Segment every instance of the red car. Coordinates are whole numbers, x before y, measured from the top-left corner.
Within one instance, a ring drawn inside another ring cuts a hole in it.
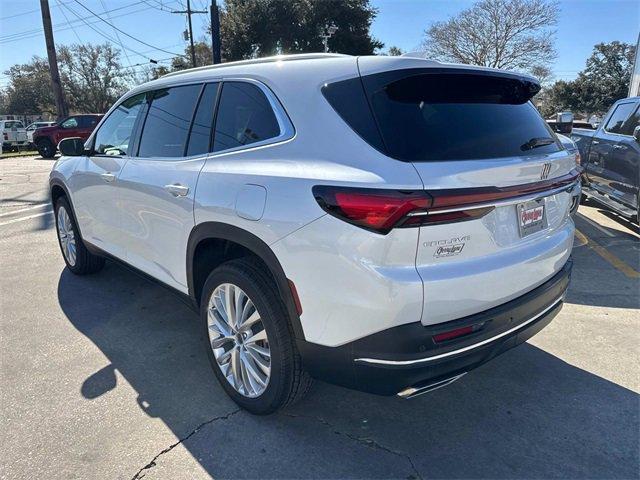
[[[85,141],[92,132],[103,116],[102,114],[82,114],[70,116],[53,126],[36,129],[33,135],[33,141],[38,151],[43,158],[53,158],[57,150],[58,143],[63,139],[73,137],[79,137]]]

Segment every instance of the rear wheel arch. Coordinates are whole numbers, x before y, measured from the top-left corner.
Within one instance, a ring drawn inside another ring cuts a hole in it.
[[[291,320],[293,331],[296,339],[304,340],[304,335],[295,301],[288,280],[282,267],[276,256],[268,245],[258,237],[247,231],[235,226],[218,222],[206,222],[195,226],[189,237],[187,248],[186,269],[189,295],[198,307],[200,305],[202,289],[210,272],[218,266],[227,261],[235,258],[252,257],[256,263],[260,264],[273,280]]]

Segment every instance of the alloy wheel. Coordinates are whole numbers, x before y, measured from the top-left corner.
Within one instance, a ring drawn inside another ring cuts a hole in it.
[[[71,266],[75,266],[76,262],[76,241],[71,219],[64,206],[60,206],[58,209],[57,222],[57,229],[60,242],[64,256],[67,261]]]
[[[267,334],[260,315],[253,302],[241,288],[231,283],[224,283],[215,288],[208,303],[207,319],[209,339],[214,357],[222,373],[231,386],[241,395],[252,398],[260,396],[266,389],[270,378],[271,366],[271,354]]]

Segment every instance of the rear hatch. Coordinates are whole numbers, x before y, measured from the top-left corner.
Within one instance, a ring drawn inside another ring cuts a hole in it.
[[[577,178],[576,157],[565,150],[529,100],[540,89],[536,81],[528,77],[494,70],[453,66],[420,60],[398,61],[396,68],[390,69],[388,64],[366,56],[358,59],[362,83],[387,156],[413,164],[433,202],[428,211],[415,213],[423,216],[415,265],[424,283],[424,303],[422,321],[425,325],[456,319],[497,306],[534,289],[560,270],[568,258],[573,242],[573,224],[569,216]]]

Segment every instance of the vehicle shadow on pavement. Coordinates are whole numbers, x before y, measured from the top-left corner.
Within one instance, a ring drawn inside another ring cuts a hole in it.
[[[532,477],[636,478],[640,462],[638,394],[571,365],[531,345],[524,344],[471,373],[453,385],[411,400],[373,396],[318,382],[304,401],[278,414],[259,418],[237,409],[214,379],[206,356],[196,315],[174,295],[110,262],[101,274],[78,278],[65,269],[59,278],[58,300],[69,321],[101,350],[111,363],[88,378],[77,388],[88,402],[117,387],[116,369],[138,394],[138,406],[148,415],[162,420],[181,442],[177,448],[159,443],[155,458],[142,459],[139,472],[114,471],[114,477],[193,478],[202,469],[215,478],[495,478]],[[118,422],[107,416],[103,422]]]

